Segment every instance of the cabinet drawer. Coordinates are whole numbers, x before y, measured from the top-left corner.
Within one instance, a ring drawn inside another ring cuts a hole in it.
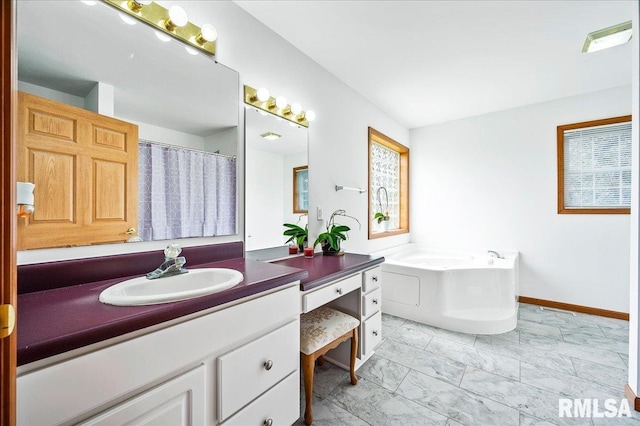
[[[380,342],[382,338],[381,317],[381,312],[379,312],[367,320],[363,324],[363,333],[362,340],[363,356],[368,356]]]
[[[363,296],[362,311],[362,315],[366,318],[379,311],[381,307],[382,299],[381,294],[381,290],[379,287],[378,289],[370,293]]]
[[[300,388],[299,373],[295,372],[288,376],[282,381],[232,417],[222,424],[225,426],[240,426],[253,425],[260,426],[270,424],[274,426],[287,426],[296,422],[300,415]]]
[[[295,320],[272,332],[217,358],[218,376],[218,403],[220,420],[223,421],[271,387],[293,372],[298,370],[299,356],[299,320]]]
[[[380,288],[382,279],[382,272],[381,267],[378,267],[368,270],[363,273],[363,281],[362,285],[363,293],[367,293],[375,289]]]
[[[333,300],[361,287],[361,275],[359,274],[354,276],[344,279],[335,283],[311,292],[302,296],[302,306],[303,312],[309,312]]]

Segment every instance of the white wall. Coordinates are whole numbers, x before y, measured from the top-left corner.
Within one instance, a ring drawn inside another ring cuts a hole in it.
[[[412,193],[411,220],[413,241],[430,245],[472,249],[519,250],[521,254],[520,273],[520,294],[526,296],[629,313],[629,215],[557,215],[557,179],[556,126],[565,124],[631,114],[631,86],[607,90],[411,130],[411,177]]]

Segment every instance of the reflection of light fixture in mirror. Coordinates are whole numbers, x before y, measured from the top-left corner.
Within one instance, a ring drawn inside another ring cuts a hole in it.
[[[207,42],[214,42],[217,38],[217,30],[212,24],[206,23],[201,26],[201,32],[196,38],[196,42],[201,45],[205,44]]]
[[[18,207],[17,215],[20,217],[27,217],[31,215],[34,211],[34,195],[33,193],[35,186],[33,183],[25,182],[17,182],[17,186],[16,199]]]
[[[270,140],[275,140],[281,137],[281,135],[274,132],[268,131],[269,132],[262,133],[260,136],[265,139]]]
[[[185,46],[185,50],[191,55],[198,55],[198,51],[195,49],[189,46]]]
[[[169,42],[171,39],[171,37],[159,31],[155,31],[155,34],[158,39],[164,42]]]
[[[632,21],[622,23],[593,32],[588,34],[583,47],[582,52],[593,52],[620,45],[627,43],[632,38]]]
[[[175,5],[170,7],[169,12],[169,17],[165,20],[164,24],[165,28],[169,31],[174,31],[176,28],[185,26],[188,21],[188,17],[186,11],[180,6]]]
[[[131,10],[135,12],[137,12],[141,10],[143,6],[147,6],[151,4],[153,2],[150,0],[127,0],[127,7]]]
[[[132,18],[133,17],[121,13],[119,16],[122,21],[129,25],[134,25],[136,24],[136,20]]]
[[[92,6],[96,5],[98,3],[94,0],[82,0],[83,3],[87,5]]]
[[[175,5],[168,9],[153,1],[143,0],[102,0],[107,4],[119,10],[129,16],[142,21],[163,33],[167,35],[175,38],[183,42],[187,45],[205,52],[211,55],[215,55],[216,41],[218,36],[217,31],[213,25],[209,24],[204,24],[202,28],[188,21],[187,13],[183,8]]]
[[[284,96],[273,97],[269,95],[269,91],[265,88],[255,89],[245,84],[244,89],[244,100],[245,104],[250,105],[256,108],[260,111],[272,114],[280,119],[285,119],[297,125],[301,125],[305,127],[309,127],[309,122],[316,118],[314,111],[303,112],[300,104],[295,103],[289,106]]]

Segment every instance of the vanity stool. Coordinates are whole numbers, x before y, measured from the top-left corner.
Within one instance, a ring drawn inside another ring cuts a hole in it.
[[[337,347],[341,343],[351,338],[350,374],[353,386],[358,382],[355,373],[355,364],[358,342],[358,328],[360,324],[360,320],[352,316],[331,308],[323,306],[312,311],[302,314],[300,320],[300,342],[301,362],[304,379],[305,397],[305,408],[304,421],[306,425],[311,425],[313,419],[312,412],[312,400],[314,365],[319,357],[322,362],[322,357],[330,350]]]

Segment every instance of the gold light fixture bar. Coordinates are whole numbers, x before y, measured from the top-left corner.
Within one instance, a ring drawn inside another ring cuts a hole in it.
[[[158,30],[185,43],[189,46],[215,56],[216,40],[210,41],[203,39],[202,30],[199,26],[187,21],[186,25],[180,26],[176,26],[169,20],[169,11],[155,2],[145,5],[139,4],[132,0],[102,0],[106,3],[127,14],[140,20]]]
[[[292,106],[287,104],[287,105],[281,107],[276,104],[276,98],[272,96],[265,100],[259,99],[258,90],[246,85],[244,87],[244,102],[249,105],[292,122],[308,128],[309,126],[309,120],[307,119],[307,115],[313,112],[307,112],[301,111],[297,114],[294,114],[291,110]]]

